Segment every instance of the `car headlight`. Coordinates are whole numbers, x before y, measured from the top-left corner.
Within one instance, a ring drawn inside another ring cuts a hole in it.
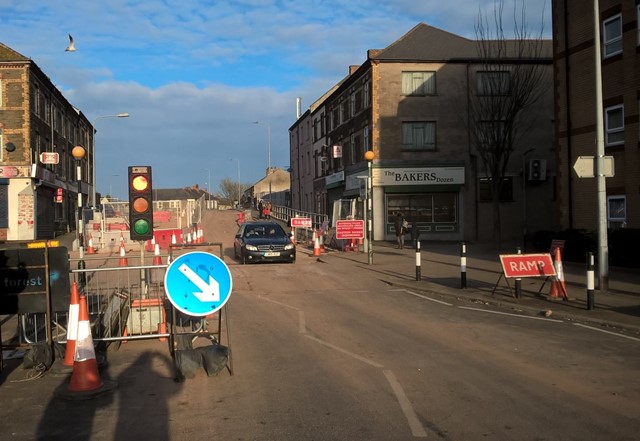
[[[284,250],[290,250],[294,248],[294,245],[290,243],[284,246]]]
[[[258,251],[258,248],[255,246],[247,244],[245,244],[245,248],[249,251]]]

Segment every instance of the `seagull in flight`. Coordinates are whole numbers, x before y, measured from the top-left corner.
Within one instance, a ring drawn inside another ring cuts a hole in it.
[[[69,34],[68,36],[69,38],[69,44],[65,50],[65,51],[72,52],[76,51],[76,50],[73,37]]]

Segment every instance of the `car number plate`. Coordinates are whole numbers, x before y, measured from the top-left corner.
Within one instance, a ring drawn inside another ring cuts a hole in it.
[[[265,252],[264,255],[266,257],[272,257],[279,256],[280,254],[280,252]]]

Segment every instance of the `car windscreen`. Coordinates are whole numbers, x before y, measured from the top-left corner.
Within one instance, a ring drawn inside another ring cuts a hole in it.
[[[244,237],[279,237],[286,236],[283,230],[279,225],[275,224],[276,225],[265,225],[247,226],[244,233]]]

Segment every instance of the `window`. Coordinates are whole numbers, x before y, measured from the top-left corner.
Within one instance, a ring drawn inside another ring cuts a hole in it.
[[[409,150],[435,150],[436,146],[436,122],[407,122],[402,124],[402,148]]]
[[[508,95],[510,88],[510,73],[507,71],[481,71],[477,73],[477,91],[478,95],[495,96],[501,96]]]
[[[479,193],[478,198],[479,202],[492,202],[491,192],[491,188],[492,178],[484,177],[479,179]],[[508,202],[513,201],[513,177],[503,177],[502,185],[500,191],[500,195],[499,200],[502,202]]]
[[[637,28],[637,45],[640,45],[640,4],[638,5],[637,6],[637,14],[636,14],[638,30]]]
[[[409,96],[416,96],[435,95],[436,91],[435,72],[402,72],[402,94]]]
[[[8,200],[8,179],[0,179],[0,228],[8,228],[9,207]]]
[[[626,226],[626,196],[607,196],[607,213],[608,227],[613,229],[616,228],[621,228]]]
[[[370,147],[369,140],[369,128],[367,125],[363,130],[363,149],[365,152],[371,149]]]
[[[362,88],[358,88],[351,96],[351,115],[356,115],[363,110],[363,93]]]
[[[368,81],[364,83],[364,108],[368,108],[370,105],[370,84]]]
[[[624,143],[624,110],[622,104],[617,106],[613,106],[605,109],[605,120],[606,142],[607,145],[618,145]]]
[[[608,19],[603,21],[603,35],[604,57],[609,57],[622,52],[622,20],[621,13]]]

